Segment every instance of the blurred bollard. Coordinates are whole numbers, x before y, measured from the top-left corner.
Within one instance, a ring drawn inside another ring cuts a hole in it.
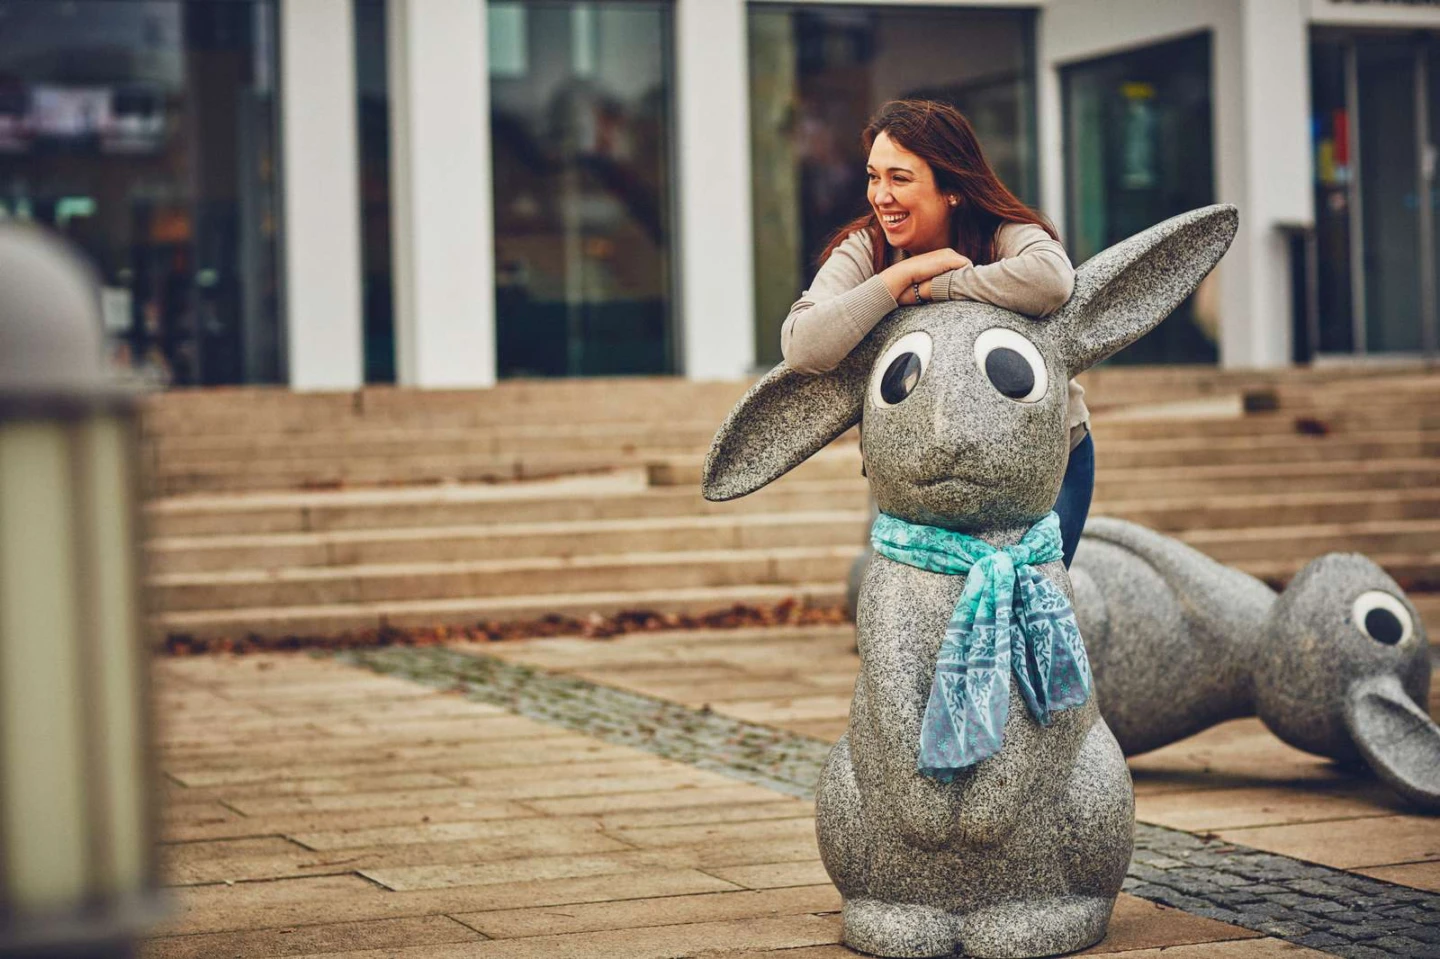
[[[86,266],[59,241],[32,226],[0,224],[0,957],[117,957],[134,955],[135,940],[158,913],[147,662],[142,636],[137,467],[137,391],[119,386],[103,365],[98,290]]]

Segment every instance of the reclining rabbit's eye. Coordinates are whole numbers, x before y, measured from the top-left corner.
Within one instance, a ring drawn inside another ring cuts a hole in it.
[[[1385,645],[1397,645],[1406,641],[1413,635],[1413,621],[1410,613],[1403,603],[1390,593],[1378,590],[1370,590],[1358,596],[1352,607],[1352,621],[1356,627],[1370,638]]]
[[[1048,389],[1048,379],[1045,363],[1033,343],[1015,331],[1004,328],[993,328],[980,334],[975,343],[975,357],[977,364],[992,384],[1003,395],[1018,402],[1033,403],[1044,397]]]
[[[914,331],[899,338],[887,348],[875,366],[872,378],[872,401],[881,408],[893,406],[905,400],[920,383],[930,359],[933,343],[929,335],[922,331]]]

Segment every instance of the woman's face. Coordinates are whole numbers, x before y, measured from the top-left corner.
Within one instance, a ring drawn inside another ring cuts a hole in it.
[[[884,230],[887,242],[894,247],[916,255],[950,246],[949,218],[952,208],[947,197],[939,190],[931,167],[926,161],[897,144],[882,131],[875,139],[867,163],[868,185],[867,197]]]

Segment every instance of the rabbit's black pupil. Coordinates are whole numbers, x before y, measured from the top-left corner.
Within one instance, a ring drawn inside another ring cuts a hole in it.
[[[1399,642],[1404,632],[1403,626],[1393,612],[1382,608],[1376,608],[1367,613],[1364,622],[1367,633],[1375,640],[1387,645],[1393,645]]]
[[[885,402],[893,405],[903,401],[915,387],[921,375],[922,367],[919,357],[914,352],[906,352],[895,358],[887,369],[881,380],[880,393]]]
[[[1017,399],[1027,396],[1035,386],[1035,374],[1030,364],[1018,351],[1004,347],[1000,347],[988,352],[985,361],[986,374],[994,386],[1004,395],[1013,399]]]

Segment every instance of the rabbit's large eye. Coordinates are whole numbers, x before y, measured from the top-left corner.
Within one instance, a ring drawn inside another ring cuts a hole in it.
[[[1001,394],[1019,402],[1033,403],[1045,396],[1048,389],[1048,378],[1045,364],[1034,344],[1015,331],[1004,328],[993,328],[982,332],[975,342],[975,358],[978,366]]]
[[[905,400],[919,383],[930,360],[933,344],[929,335],[923,331],[915,331],[898,338],[885,352],[875,366],[872,376],[872,398],[876,405],[883,407],[893,406]]]
[[[1352,621],[1357,628],[1372,639],[1386,645],[1396,645],[1406,642],[1414,634],[1413,622],[1410,612],[1402,602],[1390,593],[1378,590],[1370,590],[1358,596],[1352,607]]]

